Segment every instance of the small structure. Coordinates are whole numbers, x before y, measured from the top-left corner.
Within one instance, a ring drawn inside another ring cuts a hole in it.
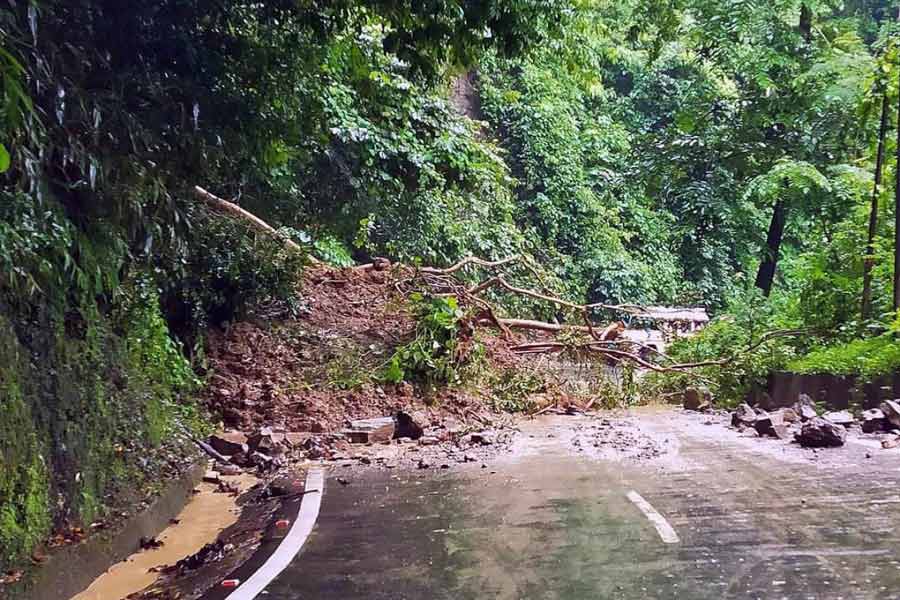
[[[647,319],[655,322],[663,333],[668,333],[676,336],[695,333],[704,327],[711,319],[704,308],[666,307],[652,306],[646,308],[637,318],[642,319]]]
[[[650,306],[635,314],[632,324],[621,334],[622,338],[642,345],[653,350],[664,352],[667,345],[677,338],[690,336],[701,330],[711,319],[704,308],[674,307]],[[640,327],[637,323],[646,323],[646,327]]]

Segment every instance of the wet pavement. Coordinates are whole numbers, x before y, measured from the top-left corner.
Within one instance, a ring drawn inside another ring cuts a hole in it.
[[[851,444],[841,449],[812,452],[774,440],[748,439],[692,413],[648,411],[633,421],[663,452],[652,458],[639,459],[602,450],[606,443],[590,437],[599,420],[592,417],[557,417],[525,426],[515,453],[482,469],[479,464],[443,471],[343,473],[338,466],[331,474],[316,529],[295,561],[260,597],[274,600],[339,599],[518,599],[707,598],[900,599],[900,453]],[[660,513],[679,537],[677,543],[665,543],[653,523],[627,496],[634,490]],[[349,485],[337,484],[336,477],[349,479]]]

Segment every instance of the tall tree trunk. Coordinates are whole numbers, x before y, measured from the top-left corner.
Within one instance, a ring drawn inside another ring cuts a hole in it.
[[[787,217],[787,205],[784,199],[779,199],[775,204],[767,235],[766,247],[757,274],[755,282],[756,287],[760,288],[767,298],[770,294],[773,284]],[[801,4],[798,29],[806,44],[810,43],[811,38],[813,13],[805,2]],[[797,48],[798,55],[803,56],[803,46]]]
[[[809,43],[811,39],[812,23],[812,12],[805,2],[801,6],[799,25],[799,30],[805,41],[805,42]]]
[[[756,277],[755,285],[762,290],[765,296],[769,296],[773,283],[786,221],[787,209],[784,200],[779,199],[775,204],[772,217],[767,234],[766,249]]]
[[[894,265],[893,288],[893,310],[896,312],[900,307],[900,94],[898,94],[897,112],[898,116],[896,156],[897,164],[895,171],[895,224],[894,247]]]
[[[866,254],[864,261],[863,286],[861,316],[864,321],[871,316],[871,297],[872,271],[874,264],[874,242],[877,230],[878,214],[878,203],[879,189],[882,180],[884,157],[884,150],[887,127],[887,118],[889,107],[887,91],[885,90],[882,101],[876,162],[872,195],[871,200],[867,239]]]

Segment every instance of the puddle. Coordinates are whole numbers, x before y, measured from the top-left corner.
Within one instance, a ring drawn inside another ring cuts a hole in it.
[[[198,487],[200,493],[193,496],[177,518],[179,522],[168,527],[156,537],[165,544],[159,548],[141,551],[114,565],[105,573],[96,579],[86,590],[71,598],[71,600],[119,600],[143,589],[156,581],[159,574],[150,570],[155,567],[174,564],[179,560],[198,551],[206,544],[214,541],[220,532],[237,521],[241,510],[236,505],[237,498],[225,493],[215,493],[216,485],[201,482]],[[243,492],[259,480],[254,476],[245,474],[237,477],[222,477],[227,481],[236,483]]]

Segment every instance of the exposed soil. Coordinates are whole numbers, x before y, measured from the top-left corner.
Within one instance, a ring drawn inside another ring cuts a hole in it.
[[[399,291],[401,281],[409,277],[409,270],[398,268],[379,270],[317,268],[306,273],[300,295],[304,304],[301,315],[272,322],[240,322],[209,335],[207,354],[213,375],[205,402],[213,412],[221,415],[225,426],[249,434],[266,425],[276,432],[296,432],[295,441],[304,446],[305,452],[294,452],[294,458],[344,459],[360,453],[337,435],[354,419],[389,416],[401,409],[415,415],[430,437],[437,437],[439,442],[458,446],[465,435],[477,430],[503,428],[508,422],[498,418],[483,395],[455,387],[429,388],[408,383],[394,384],[379,383],[377,376],[397,346],[409,340],[416,325],[404,292]],[[486,362],[492,369],[529,368],[532,361],[509,352],[509,343],[489,334],[479,339],[485,348]]]
[[[331,465],[338,485],[352,485],[358,471],[366,469],[426,469],[487,468],[489,461],[509,451],[519,434],[520,419],[494,410],[489,380],[496,373],[521,372],[545,382],[532,391],[512,394],[529,395],[532,407],[552,404],[572,413],[577,401],[565,395],[552,370],[544,368],[546,358],[524,357],[509,351],[510,344],[527,339],[519,334],[511,341],[480,327],[477,339],[484,351],[478,378],[470,390],[464,386],[434,386],[384,383],[378,376],[397,347],[412,338],[416,323],[407,299],[411,270],[383,265],[378,268],[337,270],[318,266],[307,271],[299,294],[302,303],[298,315],[278,310],[268,316],[230,324],[209,333],[207,347],[210,381],[203,400],[212,413],[222,418],[223,430],[219,437],[244,448],[210,462],[210,469],[235,473],[252,471],[264,481],[238,499],[241,519],[195,555],[160,569],[159,579],[150,587],[128,598],[196,598],[246,561],[261,547],[285,498],[303,486],[298,475],[311,460]],[[651,457],[661,450],[623,422],[572,420],[571,448],[577,452],[582,443],[592,447],[606,444],[636,458]],[[397,429],[395,436],[364,444],[344,433],[354,420],[394,416],[399,410],[411,415],[421,430],[410,436]],[[467,332],[466,343],[474,343],[474,329]]]

